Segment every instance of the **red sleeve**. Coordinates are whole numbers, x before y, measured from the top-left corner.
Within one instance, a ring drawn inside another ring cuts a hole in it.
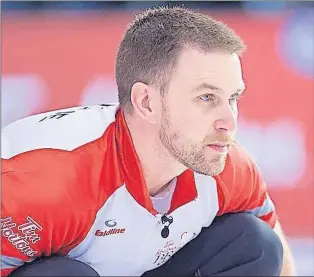
[[[227,158],[225,169],[221,174],[215,177],[218,186],[219,208],[219,215],[236,212],[248,212],[258,217],[268,223],[273,228],[277,219],[275,208],[273,203],[267,192],[267,188],[265,183],[257,166],[248,153],[239,144],[235,143]]]
[[[75,180],[75,170],[67,165],[67,156],[66,151],[52,150],[36,150],[16,156],[10,159],[2,159],[2,185],[1,234],[1,276],[5,276],[18,267],[43,255],[48,256],[54,253],[66,254],[84,239],[89,230],[91,220],[97,213],[85,207],[87,191],[77,189],[78,184]]]

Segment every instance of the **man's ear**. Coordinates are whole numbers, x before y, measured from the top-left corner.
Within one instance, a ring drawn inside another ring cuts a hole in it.
[[[141,82],[137,82],[132,86],[131,91],[131,100],[133,107],[135,113],[143,119],[152,123],[155,123],[155,112],[153,108],[152,101],[152,97],[153,89],[149,87],[149,86]]]

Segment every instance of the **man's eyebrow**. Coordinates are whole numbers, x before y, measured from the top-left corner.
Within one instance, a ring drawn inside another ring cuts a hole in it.
[[[201,84],[194,89],[192,90],[197,91],[205,90],[207,89],[215,91],[222,91],[222,89],[218,87],[208,83],[203,83]],[[235,91],[238,92],[236,93],[244,91],[246,87],[244,83],[243,82],[243,86]]]
[[[208,83],[203,83],[201,84],[196,87],[195,87],[194,91],[198,91],[206,89],[214,90],[219,91],[217,90],[221,90],[221,88],[215,86]]]
[[[244,85],[235,92],[239,93],[243,92],[246,88],[246,86]]]

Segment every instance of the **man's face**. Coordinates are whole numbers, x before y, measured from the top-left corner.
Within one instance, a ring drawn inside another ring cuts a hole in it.
[[[237,102],[244,88],[241,66],[238,56],[234,54],[214,53],[205,54],[195,50],[185,50],[179,58],[177,66],[173,74],[168,90],[162,98],[162,109],[159,136],[162,143],[174,158],[187,167],[199,173],[214,176],[222,172],[224,168],[228,151],[231,145],[237,129],[237,119],[238,113]]]

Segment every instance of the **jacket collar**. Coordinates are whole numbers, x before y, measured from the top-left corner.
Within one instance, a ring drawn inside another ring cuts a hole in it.
[[[146,184],[139,159],[135,150],[129,130],[125,120],[123,111],[119,109],[116,114],[115,132],[116,152],[118,162],[122,181],[133,198],[144,208],[154,215],[159,214],[154,208]],[[197,197],[197,193],[193,171],[187,170],[177,177],[177,184],[173,196],[169,213],[193,200]]]

